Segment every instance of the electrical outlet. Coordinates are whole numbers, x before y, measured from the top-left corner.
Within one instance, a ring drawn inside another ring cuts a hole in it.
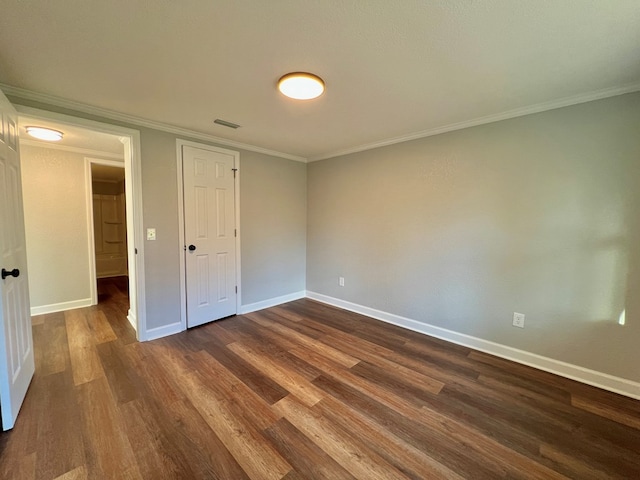
[[[516,327],[523,328],[525,327],[525,315],[521,313],[514,312],[513,315],[513,320],[512,325]]]
[[[344,287],[345,283],[344,277],[339,277],[339,286]]]

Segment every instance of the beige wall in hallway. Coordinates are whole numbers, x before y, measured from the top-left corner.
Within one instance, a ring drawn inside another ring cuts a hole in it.
[[[31,307],[36,308],[70,302],[90,301],[90,270],[87,207],[87,188],[85,176],[85,156],[78,153],[30,145],[20,145],[21,160],[30,293]]]

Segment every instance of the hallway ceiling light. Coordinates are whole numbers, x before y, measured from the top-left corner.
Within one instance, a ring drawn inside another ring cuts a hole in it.
[[[26,128],[27,133],[32,137],[42,140],[47,141],[58,141],[62,139],[63,133],[59,131],[42,127],[28,126]]]
[[[313,74],[304,72],[295,72],[287,74],[280,78],[278,84],[278,88],[282,94],[288,97],[299,100],[306,100],[316,98],[323,94],[325,87],[324,81],[319,77]]]

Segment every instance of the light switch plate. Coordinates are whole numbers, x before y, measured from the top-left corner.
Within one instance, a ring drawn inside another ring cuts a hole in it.
[[[147,240],[156,240],[156,229],[154,228],[147,228]]]

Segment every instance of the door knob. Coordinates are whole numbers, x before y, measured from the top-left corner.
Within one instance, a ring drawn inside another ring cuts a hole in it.
[[[16,268],[10,271],[8,271],[4,268],[2,268],[1,273],[1,277],[3,281],[7,276],[19,277],[20,272],[19,269]]]
[[[194,251],[196,250],[196,246],[192,244],[188,246],[189,251]]]

